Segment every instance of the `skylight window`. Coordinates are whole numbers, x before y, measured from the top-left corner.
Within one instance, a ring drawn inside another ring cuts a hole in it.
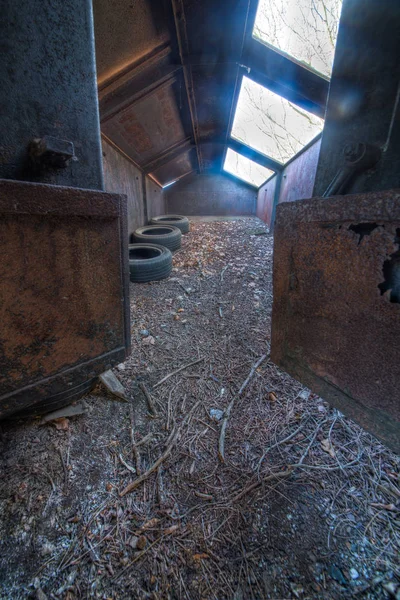
[[[275,173],[242,155],[228,148],[224,165],[224,170],[237,177],[256,187],[258,187],[271,176]]]
[[[281,163],[285,163],[296,154],[316,136],[323,128],[323,120],[283,98],[246,77],[243,78],[232,129],[232,137],[242,142],[263,154]]]
[[[259,0],[258,9],[253,32],[253,36],[303,65],[329,78],[331,74],[340,15],[343,0]]]

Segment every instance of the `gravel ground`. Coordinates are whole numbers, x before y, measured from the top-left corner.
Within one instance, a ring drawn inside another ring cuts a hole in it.
[[[195,221],[174,258],[174,271],[169,279],[151,284],[131,284],[132,355],[114,371],[125,388],[130,402],[121,402],[100,386],[85,399],[86,414],[43,424],[38,420],[1,424],[0,437],[0,598],[75,599],[284,599],[399,598],[399,517],[400,483],[398,458],[347,418],[278,369],[269,359],[273,239],[259,220],[250,218],[232,221]]]

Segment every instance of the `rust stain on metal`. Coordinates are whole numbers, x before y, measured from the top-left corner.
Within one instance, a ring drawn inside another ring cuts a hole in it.
[[[274,294],[271,356],[273,361],[371,432],[396,451],[400,453],[400,304],[397,300],[397,254],[400,248],[400,190],[322,199],[318,198],[280,205],[277,209],[274,255]]]
[[[0,418],[63,391],[59,374],[72,372],[64,388],[68,392],[103,370],[102,356],[115,352],[117,358],[108,357],[107,362],[114,363],[122,359],[128,346],[126,283],[123,266],[125,210],[123,197],[113,194],[9,181],[0,181],[0,251],[3,257],[0,266],[1,289],[0,298]]]

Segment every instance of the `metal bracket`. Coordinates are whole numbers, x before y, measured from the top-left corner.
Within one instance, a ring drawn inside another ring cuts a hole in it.
[[[326,190],[322,197],[326,198],[331,196],[343,194],[346,187],[354,175],[372,168],[378,163],[381,157],[382,153],[380,148],[371,144],[359,142],[355,143],[346,144],[343,150],[343,155],[345,160],[345,164],[338,172]]]
[[[77,160],[74,150],[74,146],[72,142],[50,136],[45,136],[42,138],[37,138],[32,141],[29,147],[29,154],[32,161],[37,167],[46,168],[66,168],[71,160]]]

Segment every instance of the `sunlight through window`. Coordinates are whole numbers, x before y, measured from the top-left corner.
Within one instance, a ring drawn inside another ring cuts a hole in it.
[[[224,170],[233,175],[249,183],[255,187],[258,187],[271,176],[274,174],[274,171],[268,169],[228,148],[224,165]]]
[[[258,9],[253,32],[253,36],[261,41],[294,59],[301,64],[329,78],[331,74],[340,15],[343,0],[259,0]]]
[[[285,163],[296,154],[316,136],[323,128],[323,120],[283,98],[244,76],[243,78],[232,129],[232,137],[242,142],[263,154],[281,163]]]

